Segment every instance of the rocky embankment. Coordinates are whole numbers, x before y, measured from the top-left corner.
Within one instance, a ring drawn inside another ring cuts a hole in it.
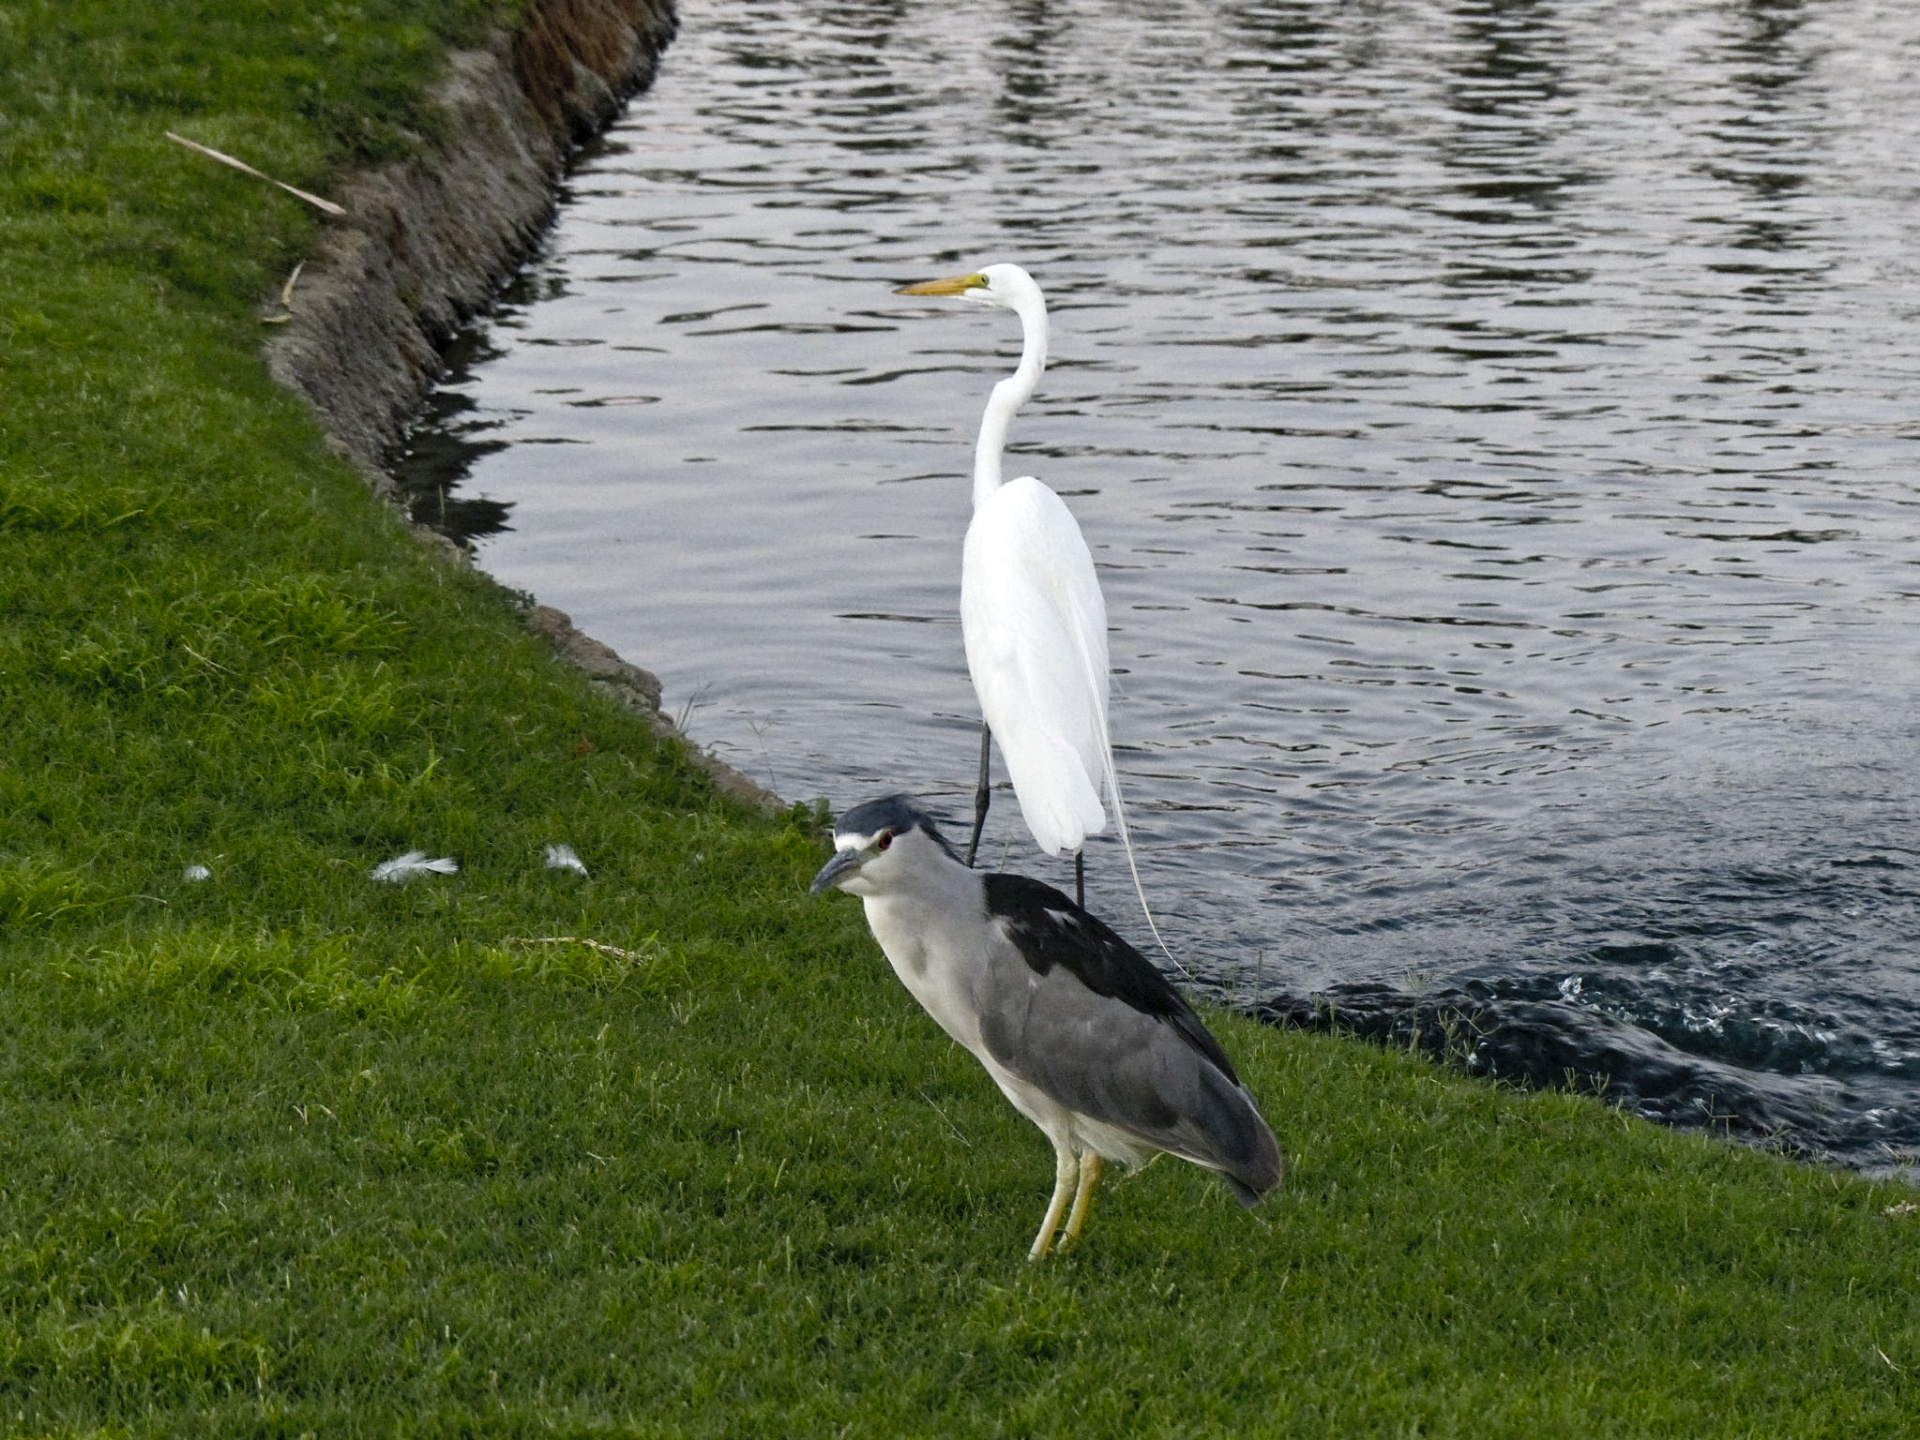
[[[302,267],[287,319],[265,347],[270,374],[313,406],[334,448],[357,465],[380,494],[396,496],[384,466],[441,374],[443,347],[461,326],[486,309],[554,217],[559,182],[577,149],[618,116],[628,99],[648,84],[677,24],[671,0],[530,0],[517,31],[498,34],[486,48],[456,53],[433,95],[444,122],[409,160],[344,177],[334,188],[347,216],[327,222],[315,253]],[[580,631],[557,609],[535,605],[527,623],[602,690],[670,731],[655,677]],[[766,808],[780,808],[779,799],[713,756],[701,757],[723,789]]]

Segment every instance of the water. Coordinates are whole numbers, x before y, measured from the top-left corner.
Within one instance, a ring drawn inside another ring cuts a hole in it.
[[[690,0],[656,86],[571,176],[557,232],[491,322],[464,339],[406,466],[422,513],[476,536],[482,564],[658,673],[692,733],[787,798],[845,804],[903,787],[963,816],[977,747],[956,611],[972,438],[986,390],[1018,357],[1018,322],[1004,312],[892,296],[894,285],[1014,258],[1041,279],[1054,308],[1054,361],[1014,432],[1008,473],[1036,472],[1069,499],[1096,554],[1113,624],[1115,738],[1148,888],[1174,946],[1207,985],[1245,1001],[1374,982],[1591,1022],[1765,1099],[1748,1127],[1877,1170],[1920,1148],[1920,838],[1910,778],[1920,769],[1919,261],[1911,239],[1920,175],[1920,11],[1897,0],[1747,3],[1055,3],[811,5]],[[1140,933],[1123,863],[1108,840],[1090,846],[1089,904]],[[1005,796],[989,829],[989,858],[1062,882],[1066,869],[1032,851]]]

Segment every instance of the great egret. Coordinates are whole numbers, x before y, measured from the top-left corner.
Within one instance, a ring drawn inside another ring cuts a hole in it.
[[[1033,394],[1047,358],[1048,320],[1043,292],[1027,271],[1015,264],[994,264],[969,274],[901,287],[896,294],[955,297],[1013,310],[1023,325],[1023,353],[1015,373],[995,385],[985,408],[975,452],[972,517],[963,549],[961,616],[968,666],[984,718],[974,829],[965,860],[973,864],[990,799],[989,775],[991,742],[997,737],[1024,821],[1041,849],[1050,856],[1074,852],[1077,892],[1084,898],[1082,850],[1086,835],[1102,832],[1108,819],[1099,794],[1104,787],[1113,804],[1117,829],[1133,864],[1107,726],[1108,648],[1104,600],[1085,539],[1064,501],[1034,476],[1002,479],[1002,455],[1011,419]]]
[[[947,1033],[976,1056],[1015,1107],[1042,1129],[1056,1149],[1056,1187],[1028,1258],[1043,1260],[1059,1231],[1062,1250],[1078,1240],[1104,1158],[1134,1164],[1163,1151],[1219,1173],[1241,1204],[1251,1206],[1281,1183],[1284,1163],[1278,1143],[1218,1043],[1166,979],[1118,934],[1053,888],[1016,874],[984,874],[965,865],[912,798],[895,794],[846,811],[835,828],[836,855],[817,873],[811,892],[837,888],[862,897],[869,925],[900,980]]]

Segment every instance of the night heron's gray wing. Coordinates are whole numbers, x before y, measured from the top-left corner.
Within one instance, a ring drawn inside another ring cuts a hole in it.
[[[980,1037],[995,1061],[1071,1110],[1134,1136],[1152,1146],[1221,1172],[1242,1203],[1251,1204],[1279,1182],[1282,1164],[1277,1144],[1217,1042],[1174,988],[1139,952],[1103,923],[1051,887],[1023,877],[998,874],[985,877],[987,904],[1008,944],[995,969],[994,995],[982,1006]]]

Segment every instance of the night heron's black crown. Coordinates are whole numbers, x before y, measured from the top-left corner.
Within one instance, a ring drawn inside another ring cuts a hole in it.
[[[896,835],[915,829],[923,830],[950,855],[959,858],[940,831],[932,816],[911,795],[899,793],[864,802],[843,813],[836,821],[835,832],[840,835],[873,836],[888,830]]]

